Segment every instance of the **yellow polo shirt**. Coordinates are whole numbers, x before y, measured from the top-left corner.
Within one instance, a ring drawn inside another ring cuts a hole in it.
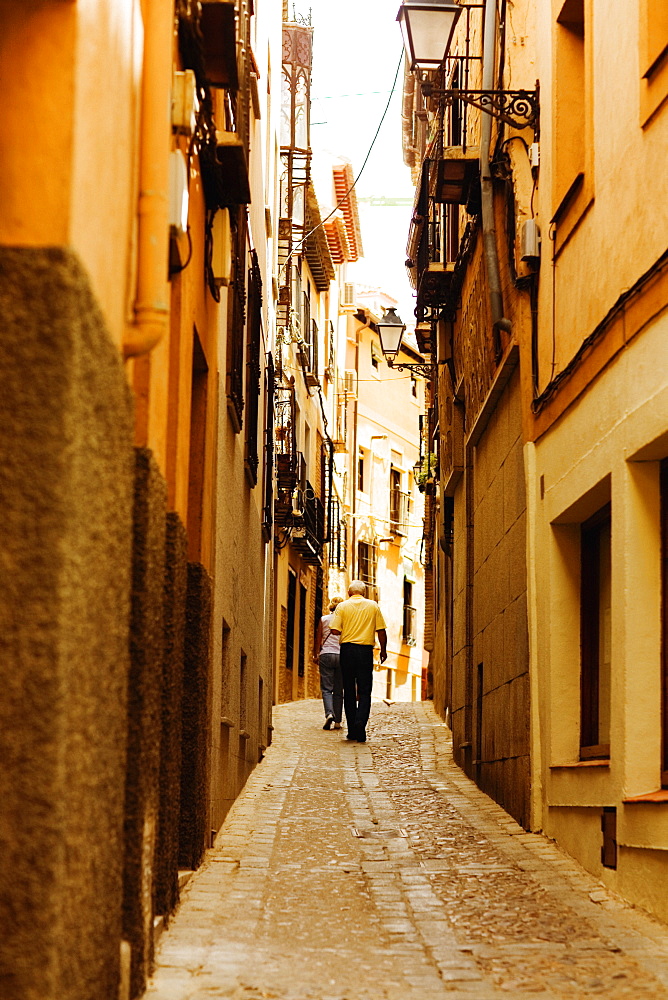
[[[386,625],[379,607],[377,603],[360,595],[353,595],[346,600],[337,605],[329,624],[330,629],[341,630],[340,642],[360,644],[373,646],[375,642],[375,634],[378,629],[385,629]]]

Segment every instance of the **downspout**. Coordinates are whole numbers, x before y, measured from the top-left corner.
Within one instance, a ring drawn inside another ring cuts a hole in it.
[[[481,117],[480,162],[481,192],[481,205],[483,246],[490,298],[493,331],[497,337],[499,329],[509,333],[513,330],[511,322],[504,314],[495,226],[493,195],[493,183],[490,167],[490,152],[492,117],[489,113],[482,111]],[[494,90],[496,18],[496,0],[485,0],[482,69],[482,90]]]
[[[137,264],[136,295],[133,308],[133,318],[126,327],[123,340],[123,356],[129,358],[148,353],[156,346],[167,330],[169,318],[168,253],[169,221],[169,193],[170,94],[172,78],[174,17],[172,0],[142,0],[144,44],[140,114],[139,185],[137,213]]]

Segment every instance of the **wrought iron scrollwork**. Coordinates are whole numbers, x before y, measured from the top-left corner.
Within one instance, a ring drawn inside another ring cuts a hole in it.
[[[539,120],[539,91],[537,86],[535,90],[476,90],[450,89],[442,90],[435,87],[428,81],[421,84],[424,96],[443,100],[448,107],[457,101],[462,101],[485,112],[517,129],[532,128],[537,131]]]
[[[398,363],[393,362],[388,359],[388,366],[397,371],[409,370],[418,374],[429,381],[435,381],[437,374],[437,365],[426,363]]]

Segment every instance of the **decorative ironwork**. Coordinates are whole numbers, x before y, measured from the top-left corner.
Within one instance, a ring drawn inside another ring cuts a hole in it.
[[[439,364],[446,364],[446,362],[422,363],[404,363],[406,362],[397,363],[387,359],[388,366],[397,371],[408,370],[416,372],[428,381],[435,381]]]
[[[452,106],[455,102],[462,101],[517,129],[532,128],[537,132],[539,120],[539,87],[532,91],[526,90],[504,90],[438,89],[428,80],[422,83],[422,92],[425,97],[443,100],[446,106]]]

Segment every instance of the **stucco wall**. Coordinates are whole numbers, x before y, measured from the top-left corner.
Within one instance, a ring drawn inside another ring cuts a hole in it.
[[[0,490],[3,500],[0,527],[0,680],[3,694],[0,703],[0,856],[3,869],[0,903],[0,992],[5,1000],[106,1000],[117,995],[121,927],[123,808],[130,587],[133,450],[130,400],[121,364],[78,258],[64,249],[1,249],[0,254],[0,368],[3,376],[0,397]]]
[[[217,830],[258,759],[260,746],[267,745],[272,701],[271,650],[265,639],[265,561],[272,555],[262,536],[262,481],[251,490],[244,469],[244,431],[235,435],[228,414],[224,386],[223,382],[218,406],[219,422],[217,449],[218,487],[216,514],[215,565],[212,601],[212,647],[210,736],[211,784],[210,829]],[[243,726],[240,666],[242,652],[245,656],[245,719]],[[263,680],[262,720],[259,711],[259,678]],[[230,628],[223,648],[223,622]],[[242,729],[250,734],[249,739],[239,736]],[[222,351],[221,370],[225,370],[226,362]],[[221,718],[229,720],[229,725],[221,725]]]
[[[535,727],[535,757],[541,760],[535,783],[544,792],[536,813],[546,832],[614,890],[666,919],[665,895],[668,849],[668,820],[665,803],[629,801],[661,789],[661,556],[659,461],[668,455],[668,382],[665,365],[657,362],[665,356],[668,319],[665,311],[626,346],[586,392],[527,452],[533,468],[529,492],[532,514],[530,542],[535,556],[535,578],[532,611],[533,648],[541,723]],[[612,532],[611,555],[612,569],[610,727],[610,759],[594,766],[580,765],[580,524],[608,500],[611,504]],[[601,809],[617,808],[618,869],[601,867]]]

